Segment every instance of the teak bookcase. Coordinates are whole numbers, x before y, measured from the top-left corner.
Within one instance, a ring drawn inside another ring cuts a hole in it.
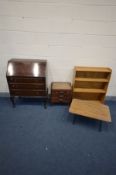
[[[108,106],[104,104],[104,101],[106,94],[109,82],[111,75],[112,70],[110,68],[100,67],[75,67],[74,75],[73,90],[73,99],[71,104],[69,110],[70,113],[87,117],[94,119],[100,120],[99,131],[101,131],[102,121],[109,122],[111,122],[111,118],[110,111]],[[74,118],[73,123],[75,120],[76,116],[74,116]]]
[[[99,101],[103,103],[105,98],[109,82],[111,75],[112,70],[110,68],[100,67],[75,67],[74,73],[73,90],[73,98],[85,100],[95,100]]]

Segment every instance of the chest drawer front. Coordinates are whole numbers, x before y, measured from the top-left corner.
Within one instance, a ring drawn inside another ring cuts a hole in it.
[[[8,83],[45,83],[45,77],[40,77],[36,78],[28,77],[29,78],[25,77],[7,77]]]
[[[51,102],[54,103],[61,103],[59,102],[64,103],[70,103],[71,102],[71,98],[66,98],[68,97],[63,98],[53,97],[51,97]]]
[[[46,88],[45,84],[43,83],[35,83],[31,84],[27,83],[29,84],[25,83],[16,83],[18,84],[14,83],[9,83],[9,88],[12,89],[23,89],[21,90],[26,89],[32,89],[41,90],[45,90]]]
[[[54,103],[60,103],[61,102],[66,103],[70,103],[72,95],[71,97],[71,90],[52,90],[51,95],[51,102]]]
[[[67,90],[69,91],[65,90],[53,90],[52,92],[52,96],[60,97],[65,96],[67,96],[71,94],[71,91]]]
[[[31,90],[10,90],[10,94],[13,96],[40,96],[40,97],[42,96],[46,96],[46,91],[40,90],[41,91],[36,90],[38,91],[34,90],[29,91]]]

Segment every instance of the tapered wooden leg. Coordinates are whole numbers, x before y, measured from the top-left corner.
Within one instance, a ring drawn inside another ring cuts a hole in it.
[[[46,110],[47,106],[47,98],[45,98],[44,101],[44,107]]]
[[[46,91],[46,96],[44,100],[44,108],[46,109],[47,108],[48,96],[48,88]]]

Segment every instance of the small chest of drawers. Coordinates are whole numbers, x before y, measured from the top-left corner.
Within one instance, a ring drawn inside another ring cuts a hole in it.
[[[12,59],[8,61],[6,76],[8,84],[10,95],[11,100],[13,104],[14,105],[15,105],[14,98],[15,96],[30,97],[40,97],[44,98],[45,106],[46,106],[47,95],[46,76],[46,63],[48,63],[44,60],[32,59]]]
[[[71,83],[67,82],[52,82],[51,85],[51,103],[65,103],[69,104],[71,102],[72,96],[72,90]]]

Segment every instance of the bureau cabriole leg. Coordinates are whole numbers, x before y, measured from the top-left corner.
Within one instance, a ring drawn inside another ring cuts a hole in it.
[[[48,88],[46,91],[46,96],[44,100],[44,108],[46,109],[47,108],[48,96]]]
[[[46,110],[47,106],[47,98],[45,98],[44,101],[44,107]]]
[[[15,97],[14,96],[10,96],[10,99],[12,103],[13,107],[17,106],[15,104]]]
[[[46,110],[47,106],[48,98],[48,94],[47,94],[44,100],[44,107]]]

